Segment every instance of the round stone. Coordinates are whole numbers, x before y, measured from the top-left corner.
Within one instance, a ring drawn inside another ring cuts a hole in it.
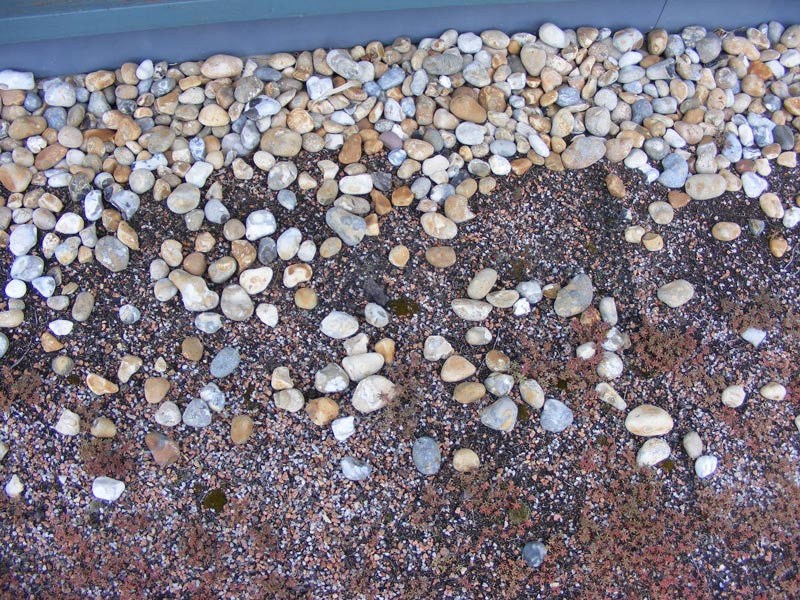
[[[563,402],[555,399],[547,399],[544,404],[540,419],[540,424],[544,430],[556,433],[563,431],[572,424],[574,417],[572,410],[567,407]]]
[[[671,450],[667,442],[661,438],[651,438],[646,441],[639,450],[636,457],[636,463],[638,468],[651,467],[669,458],[671,454]]]
[[[527,565],[532,568],[537,568],[543,563],[547,553],[547,548],[542,542],[538,541],[536,542],[528,542],[523,548],[522,557]]]
[[[453,454],[453,468],[457,471],[463,473],[469,473],[478,470],[480,466],[480,458],[473,450],[466,448],[461,448]]]
[[[716,471],[718,463],[717,457],[710,455],[703,455],[696,459],[694,467],[696,475],[702,479],[709,477]]]
[[[690,301],[694,296],[694,285],[683,279],[679,279],[661,286],[657,292],[658,299],[672,308],[680,307]]]

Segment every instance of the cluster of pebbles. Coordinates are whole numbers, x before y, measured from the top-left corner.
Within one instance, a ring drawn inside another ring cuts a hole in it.
[[[229,321],[256,319],[273,328],[280,321],[278,307],[257,299],[272,284],[294,290],[297,310],[315,311],[314,264],[380,233],[381,218],[396,209],[418,210],[421,231],[433,242],[425,257],[434,267],[449,268],[458,258],[446,242],[459,235],[459,225],[475,217],[470,199],[494,191],[498,177],[523,174],[536,166],[558,171],[584,169],[601,160],[620,163],[673,190],[667,202],[652,202],[648,212],[655,225],[671,222],[675,208],[738,191],[759,201],[765,220],[714,223],[711,234],[722,242],[735,240],[744,225],[759,233],[767,223],[792,229],[800,220],[798,201],[767,190],[772,163],[795,168],[800,140],[800,27],[773,22],[733,33],[693,26],[673,35],[664,30],[562,29],[548,22],[535,33],[445,31],[440,37],[335,49],[242,58],[226,55],[177,64],[149,60],[85,74],[36,81],[32,73],[0,70],[0,183],[9,194],[0,201],[0,240],[15,257],[5,287],[7,309],[0,312],[0,328],[15,328],[25,321],[25,296],[42,295],[55,316],[69,309],[72,318],[54,318],[40,337],[45,352],[63,351],[74,324],[91,319],[94,293],[64,279],[79,265],[95,261],[114,273],[127,269],[131,252],[140,251],[136,217],[144,194],[184,219],[188,232],[195,232],[193,253],[184,254],[180,241],[165,238],[150,268],[154,296],[163,303],[179,297],[200,332],[213,335]],[[329,427],[342,442],[354,432],[354,416],[340,416],[336,396],[354,387],[350,403],[359,414],[379,410],[392,400],[396,385],[379,372],[394,359],[396,341],[384,337],[370,349],[358,316],[334,310],[318,317],[320,334],[343,344],[346,356],[317,370],[313,387],[324,396],[308,401],[285,365],[274,370],[271,380],[275,405],[290,412],[305,410],[313,424]],[[592,280],[577,273],[563,288],[543,289],[538,281],[521,282],[515,289],[495,289],[498,272],[488,267],[475,274],[464,296],[452,299],[452,312],[475,325],[466,335],[470,345],[486,345],[493,334],[479,323],[498,309],[521,319],[546,296],[560,318],[599,316],[610,328],[600,349],[592,342],[578,348],[578,356],[589,361],[599,351],[597,396],[621,412],[628,406],[610,382],[621,375],[630,339],[618,325],[614,298],[602,298],[595,307]],[[425,340],[425,359],[441,364],[441,380],[455,384],[454,399],[466,405],[489,394],[497,400],[479,415],[482,425],[501,432],[515,427],[519,405],[509,395],[516,385],[522,400],[539,411],[543,429],[560,433],[572,424],[573,412],[531,379],[515,380],[507,354],[493,349],[484,358],[490,374],[482,382],[471,379],[478,369],[435,334]],[[281,211],[295,210],[299,192],[314,194],[331,235],[318,246],[297,225],[278,232],[275,214],[266,206],[236,219],[219,183],[207,184],[210,175],[225,166],[242,182],[262,171]],[[183,409],[165,398],[171,386],[168,377],[147,377],[143,392],[159,427],[203,427],[226,408],[225,394],[211,381]],[[632,434],[648,438],[636,456],[639,466],[652,466],[671,455],[663,436],[673,428],[673,418],[658,406],[643,404],[628,411],[624,424]],[[413,462],[424,475],[438,472],[442,459],[437,440],[425,437],[413,444]],[[152,431],[146,441],[155,461],[163,466],[179,460],[179,445],[163,432]],[[657,299],[674,309],[691,301],[696,290],[680,278],[660,286]],[[702,440],[692,431],[683,440],[700,478],[714,473],[717,458],[702,454]],[[219,380],[237,371],[238,349],[227,346],[213,359],[209,376]],[[625,230],[625,239],[655,252],[665,247],[660,235],[637,224]],[[96,497],[114,501],[124,490],[123,482],[101,477],[92,486]],[[239,414],[230,421],[232,442],[245,444],[254,427],[251,418]],[[118,383],[91,371],[84,379],[94,395],[118,393]],[[346,479],[369,478],[372,466],[349,455],[340,465]],[[65,407],[54,429],[65,435],[80,434],[79,416]],[[370,303],[362,321],[380,330],[391,318],[382,305]],[[126,383],[142,366],[142,358],[128,354],[119,365],[116,381]],[[469,472],[481,463],[476,453],[464,447],[453,455],[454,468]],[[311,156],[324,150],[338,152],[338,161],[319,160],[314,171],[303,171],[298,155]],[[410,258],[406,246],[387,247],[389,263],[402,268]],[[191,335],[182,346],[185,358],[199,361],[204,345]],[[95,437],[115,436],[115,423],[101,417],[90,428]],[[791,249],[783,235],[771,235],[768,250],[779,259]],[[75,363],[63,352],[52,361],[55,373],[68,376]],[[721,399],[727,406],[742,404],[746,390],[728,388]],[[128,303],[118,313],[130,325],[142,317],[139,308]],[[624,198],[626,191],[619,176],[606,179],[609,194]],[[786,393],[780,382],[765,382],[760,394],[774,398]],[[385,171],[369,171],[365,157],[385,156]],[[5,490],[19,496],[22,484],[15,474]],[[748,330],[743,337],[757,346],[764,332]],[[227,254],[209,263],[207,255],[222,244]],[[0,332],[0,357],[8,351],[9,339]],[[531,562],[541,562],[538,547],[530,546]],[[219,236],[200,230],[216,226]]]

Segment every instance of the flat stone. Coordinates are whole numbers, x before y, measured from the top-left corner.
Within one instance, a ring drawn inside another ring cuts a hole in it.
[[[276,407],[291,413],[298,412],[304,407],[305,399],[301,391],[295,388],[289,388],[291,389],[281,390],[274,394],[273,399]]]
[[[325,218],[327,224],[341,239],[346,244],[350,246],[355,246],[359,244],[365,235],[367,227],[365,219],[357,215],[355,215],[341,208],[335,206],[328,209]]]
[[[173,427],[179,425],[182,419],[179,407],[173,401],[166,401],[161,404],[154,415],[154,420],[160,425],[167,427]]]
[[[588,167],[602,159],[606,152],[605,140],[598,137],[581,137],[572,142],[564,151],[561,155],[562,162],[565,168],[570,169],[583,169]]]
[[[109,235],[99,239],[95,247],[95,258],[104,267],[113,272],[120,272],[127,268],[129,261],[129,249],[118,238]]]
[[[175,188],[170,194],[167,199],[167,206],[172,213],[183,215],[198,207],[200,200],[200,191],[198,187],[189,183],[182,183]]]
[[[121,496],[125,489],[124,482],[105,476],[101,476],[94,479],[92,485],[92,493],[95,498],[110,502],[114,502]]]
[[[726,406],[733,408],[738,408],[743,404],[746,398],[746,390],[740,385],[733,385],[725,388],[721,395],[721,402]]]
[[[488,317],[493,307],[488,303],[480,300],[468,299],[460,299],[452,300],[451,307],[454,313],[461,318],[468,321],[483,321]]]
[[[347,456],[342,459],[340,465],[343,476],[350,481],[363,481],[369,478],[372,472],[372,466],[365,462],[351,456]]]
[[[543,563],[547,553],[547,547],[542,542],[536,541],[538,542],[529,542],[523,547],[522,558],[529,567],[534,568],[538,568]]]
[[[63,435],[71,436],[78,435],[80,431],[80,417],[75,413],[67,409],[62,409],[58,421],[54,427],[57,432]]]
[[[320,325],[320,331],[325,335],[334,339],[345,339],[355,334],[358,330],[358,320],[353,316],[343,312],[334,310],[329,313],[322,321]]]
[[[485,268],[475,274],[468,284],[467,290],[467,294],[471,299],[480,300],[484,298],[492,289],[497,281],[498,275],[496,270],[489,268]]]
[[[704,479],[712,475],[716,471],[718,464],[718,458],[712,455],[704,455],[697,458],[695,462],[694,469],[696,474],[699,478]]]
[[[220,308],[226,317],[233,321],[247,321],[252,315],[254,311],[254,304],[249,295],[241,285],[231,285],[224,288],[220,300]]]
[[[716,174],[698,174],[690,177],[686,180],[685,187],[686,193],[694,200],[707,200],[719,197],[727,190],[727,183],[723,176]]]
[[[328,397],[321,397],[310,400],[306,405],[306,412],[312,422],[318,426],[326,426],[337,418],[339,414],[339,406],[336,401]]]
[[[206,402],[200,398],[196,398],[189,403],[183,413],[182,419],[184,424],[191,427],[202,428],[210,425],[212,418],[212,413]]]

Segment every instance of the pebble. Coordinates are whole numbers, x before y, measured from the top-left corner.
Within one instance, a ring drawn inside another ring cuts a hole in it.
[[[694,431],[689,431],[684,436],[682,440],[682,444],[688,456],[693,460],[698,458],[702,454],[703,448],[703,443],[699,435]]]
[[[512,430],[517,421],[518,409],[516,403],[507,396],[503,396],[496,401],[481,412],[481,423],[487,427],[496,431],[508,431]]]
[[[70,436],[78,435],[80,431],[80,417],[75,413],[67,409],[62,409],[58,420],[54,427],[57,432],[63,435]]]
[[[274,394],[273,399],[276,407],[291,413],[298,412],[304,407],[305,399],[302,392],[294,387],[289,389],[281,390]]]
[[[768,400],[778,401],[782,401],[785,399],[787,392],[786,388],[782,384],[773,381],[768,383],[760,388],[759,392],[762,397]]]
[[[182,419],[179,407],[173,401],[166,401],[161,404],[155,413],[154,418],[157,423],[165,427],[173,427],[179,425]]]
[[[353,407],[361,413],[366,414],[381,409],[393,399],[395,394],[395,384],[385,377],[378,375],[371,375],[361,380],[356,387],[351,400]]]
[[[497,281],[498,275],[497,271],[489,267],[478,272],[470,281],[467,288],[467,294],[471,299],[478,300],[485,298],[487,294],[491,291]]]
[[[424,475],[434,475],[439,472],[442,459],[439,444],[432,438],[428,436],[424,436],[415,440],[412,449],[412,458],[415,466],[420,473]]]
[[[355,433],[355,419],[351,416],[346,417],[342,417],[334,420],[331,425],[334,436],[338,441],[345,441],[352,435]]]
[[[210,365],[210,372],[213,377],[220,379],[229,375],[235,371],[241,361],[239,351],[235,348],[230,346],[226,346],[216,354]]]
[[[623,369],[624,367],[622,359],[616,354],[613,352],[607,351],[604,352],[600,361],[597,366],[596,373],[602,378],[608,380],[616,379],[622,375]]]
[[[325,335],[334,339],[345,339],[355,334],[358,330],[358,322],[356,318],[344,312],[333,310],[322,321],[320,325],[320,331]]]
[[[104,476],[94,478],[92,485],[92,493],[95,498],[109,502],[114,502],[121,496],[125,489],[125,482]]]
[[[157,465],[163,468],[175,463],[180,457],[180,452],[178,444],[173,440],[161,433],[155,432],[149,432],[145,437],[145,441],[150,451],[154,461]]]
[[[660,301],[672,308],[680,307],[690,301],[694,296],[694,285],[683,279],[679,279],[663,285],[657,291],[657,296]]]
[[[129,263],[129,249],[118,238],[109,235],[99,239],[95,247],[95,257],[98,262],[107,269],[112,272],[120,272],[126,269]]]
[[[554,305],[554,309],[557,315],[563,318],[571,317],[579,314],[588,308],[592,301],[594,291],[591,279],[585,274],[578,274],[565,286],[558,291]]]
[[[539,568],[543,563],[547,553],[547,547],[540,541],[535,542],[527,542],[523,548],[522,555],[523,559],[528,566],[532,568]]]
[[[306,405],[306,412],[313,423],[318,426],[326,426],[337,418],[339,414],[339,406],[336,401],[328,397],[321,397],[310,400]]]
[[[466,448],[459,448],[453,455],[453,468],[457,471],[463,473],[470,473],[476,471],[480,468],[480,458],[473,450]]]
[[[636,460],[637,467],[641,468],[654,466],[663,461],[669,458],[671,454],[671,450],[667,442],[661,438],[651,438],[644,443],[637,453]]]
[[[631,410],[626,417],[625,424],[626,429],[632,434],[646,437],[659,436],[670,432],[673,427],[673,419],[666,410],[651,404],[643,404]]]
[[[198,428],[202,428],[210,425],[212,418],[212,414],[210,409],[206,402],[200,398],[195,398],[188,404],[183,413],[182,418],[183,423],[188,426]]]
[[[363,481],[369,478],[373,469],[371,465],[366,462],[362,461],[351,456],[347,456],[342,459],[340,464],[343,476],[350,481]]]
[[[696,474],[699,478],[704,479],[712,475],[716,471],[718,463],[717,457],[710,455],[702,455],[697,458],[694,465],[694,469]]]
[[[92,423],[90,430],[91,435],[100,438],[113,438],[117,432],[117,428],[113,421],[105,417],[97,417]]]
[[[714,238],[720,241],[728,242],[737,239],[741,234],[741,228],[737,223],[729,222],[718,222],[713,226],[711,231]]]
[[[563,402],[555,399],[547,399],[544,404],[540,419],[540,424],[544,430],[556,433],[563,431],[573,423],[574,416],[573,411],[566,406]]]
[[[455,353],[446,360],[441,369],[440,376],[443,381],[450,383],[459,382],[473,375],[477,370],[475,366],[465,358]]]

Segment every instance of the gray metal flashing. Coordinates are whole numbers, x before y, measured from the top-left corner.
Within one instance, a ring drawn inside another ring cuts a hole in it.
[[[293,3],[256,2],[245,0],[171,0],[166,2],[139,0],[115,0],[110,8],[97,9],[98,0],[73,0],[66,5],[84,6],[84,11],[26,14],[11,12],[5,4],[0,11],[0,40],[19,40],[0,45],[0,68],[28,69],[40,76],[85,72],[102,68],[113,68],[126,61],[139,61],[147,58],[177,61],[200,59],[220,51],[244,56],[314,48],[346,47],[376,39],[386,43],[403,34],[416,39],[440,34],[447,27],[469,32],[495,28],[510,32],[535,30],[548,20],[566,28],[584,25],[619,27],[634,26],[646,31],[659,26],[674,32],[689,23],[731,29],[776,19],[786,23],[800,22],[800,1],[796,0],[672,0],[506,0],[501,4],[487,4],[478,0],[401,0],[402,10],[377,10],[386,6],[369,0],[334,2],[319,0],[298,0]],[[40,39],[24,41],[23,30],[57,17],[61,19],[58,31],[61,37],[42,34]],[[206,22],[210,7],[215,7],[215,22]],[[113,14],[116,25],[109,31],[108,16]],[[193,15],[188,9],[202,7],[207,10]],[[308,16],[280,16],[301,13]],[[181,26],[163,28],[167,23]],[[13,0],[12,7],[24,0]],[[55,3],[63,9],[64,2]]]

